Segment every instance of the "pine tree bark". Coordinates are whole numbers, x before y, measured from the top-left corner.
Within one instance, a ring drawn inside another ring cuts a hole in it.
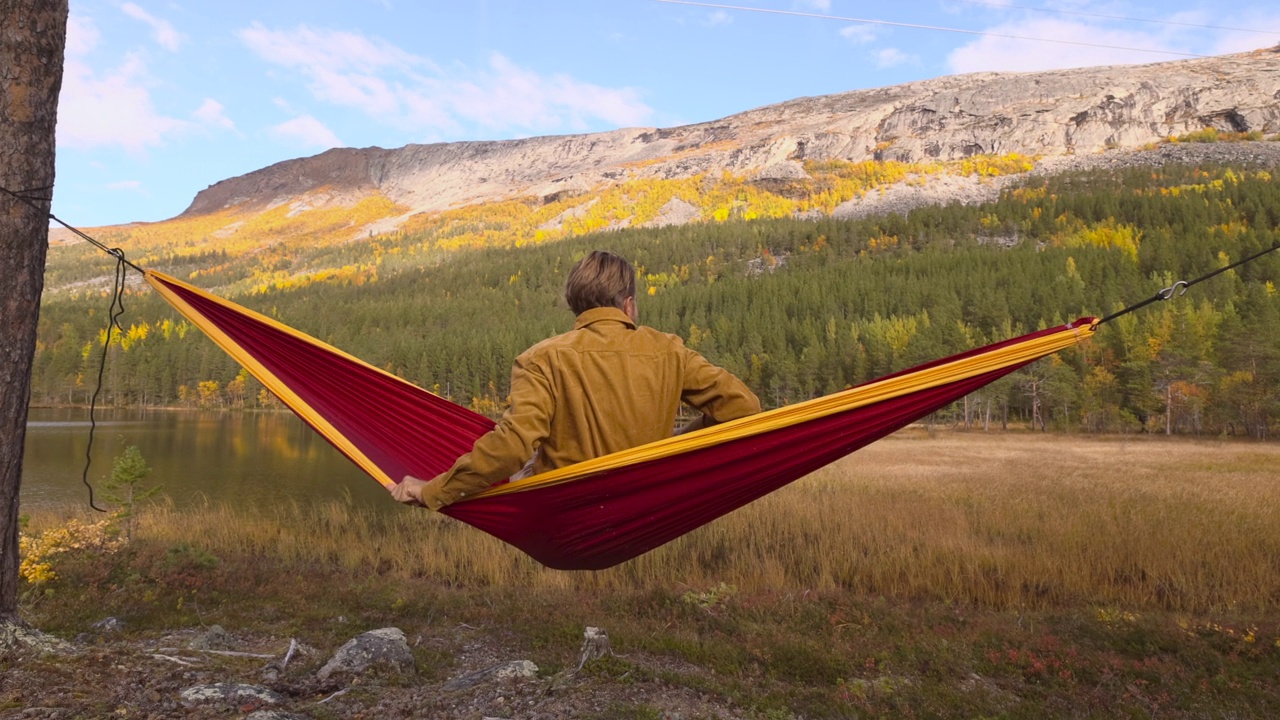
[[[0,191],[0,624],[17,622],[19,491],[33,358],[48,239],[48,201],[39,199],[35,208]],[[0,187],[34,198],[50,198],[54,179],[56,113],[62,78],[68,8],[68,0],[0,0]]]

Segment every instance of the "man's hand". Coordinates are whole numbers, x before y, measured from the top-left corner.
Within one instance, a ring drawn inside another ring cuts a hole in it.
[[[705,413],[701,413],[699,416],[688,421],[675,429],[674,435],[677,436],[707,428],[719,424],[715,420]]]
[[[389,489],[393,498],[399,502],[415,506],[426,507],[422,497],[422,490],[428,483],[412,476],[405,476],[401,482]]]

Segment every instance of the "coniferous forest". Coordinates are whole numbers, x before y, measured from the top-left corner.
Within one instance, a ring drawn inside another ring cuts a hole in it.
[[[559,293],[568,267],[591,248],[613,249],[638,265],[641,322],[683,336],[688,344],[745,379],[769,406],[797,402],[949,354],[1080,317],[1107,315],[1178,281],[1192,279],[1280,243],[1280,191],[1268,172],[1217,167],[1166,166],[1032,178],[987,205],[934,207],[858,220],[755,219],[603,232],[541,244],[434,252],[417,265],[382,270],[370,279],[340,276],[303,287],[236,295],[236,300],[473,409],[493,415],[501,411],[512,359],[530,345],[573,324]],[[1280,251],[1107,324],[1088,344],[1036,363],[937,414],[933,421],[992,429],[1014,425],[1044,430],[1230,435],[1266,439],[1280,428]],[[130,285],[122,329],[112,336],[100,402],[119,406],[272,407],[276,402],[214,345],[146,289]],[[96,384],[109,296],[96,292],[51,294],[44,302],[33,383],[34,404],[85,404]],[[149,265],[217,292],[217,269],[226,255],[214,252]],[[108,274],[111,262],[85,255],[80,274]],[[411,245],[419,238],[403,232],[385,243]]]

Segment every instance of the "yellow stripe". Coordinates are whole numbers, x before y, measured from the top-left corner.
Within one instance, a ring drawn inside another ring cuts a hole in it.
[[[886,379],[813,400],[746,417],[692,433],[671,438],[583,462],[510,483],[494,486],[466,500],[526,491],[567,482],[638,463],[660,459],[748,437],[892,399],[1034,360],[1074,345],[1094,335],[1093,325],[1069,329],[903,376]],[[326,420],[251,355],[158,280],[176,285],[314,346],[347,359],[412,388],[413,384],[266,316],[247,309],[164,274],[148,270],[146,279],[158,292],[295,411],[388,489],[396,483]]]
[[[162,273],[147,271],[145,275],[148,283],[182,314],[191,321],[301,417],[385,487],[392,488],[396,483],[339,431],[260,362],[163,283],[169,283],[179,286],[241,314],[252,318],[326,351],[339,355],[366,367],[394,378],[395,376],[265,316],[224,300]],[[395,379],[407,385],[406,381]]]
[[[696,432],[674,437],[561,468],[520,480],[491,487],[464,500],[515,493],[577,480],[585,476],[608,471],[634,464],[672,456],[756,435],[966,379],[1040,358],[1074,345],[1091,336],[1096,329],[1092,326],[1073,328],[895,378],[890,378],[823,397],[732,421]]]

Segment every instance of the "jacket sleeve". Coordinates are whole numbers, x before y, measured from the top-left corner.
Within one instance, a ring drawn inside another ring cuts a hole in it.
[[[508,478],[522,468],[548,436],[554,405],[551,385],[543,369],[523,356],[514,363],[511,384],[511,404],[494,429],[477,439],[470,452],[461,456],[449,470],[433,479],[422,489],[422,503],[430,509],[437,510],[462,498],[474,494]]]
[[[702,355],[680,344],[684,353],[684,379],[681,398],[685,402],[697,409],[716,423],[724,422],[760,412],[761,406],[759,399],[740,379],[722,368],[711,364]]]

